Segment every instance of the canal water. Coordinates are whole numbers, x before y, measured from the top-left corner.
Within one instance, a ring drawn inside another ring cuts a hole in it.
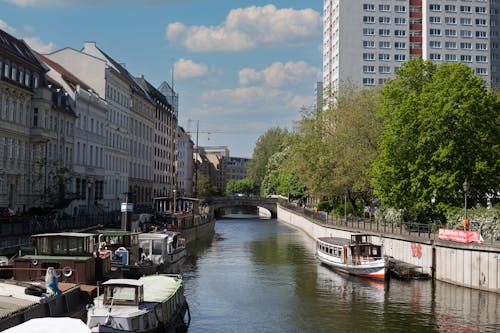
[[[438,282],[434,286],[431,281],[401,281],[393,279],[385,283],[378,283],[363,279],[339,274],[320,264],[316,258],[314,241],[302,232],[273,219],[245,218],[237,215],[237,218],[217,220],[213,238],[188,245],[188,257],[182,269],[185,285],[185,294],[190,307],[191,323],[188,332],[375,332],[500,332],[500,296],[493,293],[482,292]]]

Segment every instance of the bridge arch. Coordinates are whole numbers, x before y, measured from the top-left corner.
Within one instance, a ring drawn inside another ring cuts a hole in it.
[[[278,199],[274,198],[250,197],[220,197],[211,199],[208,204],[214,212],[214,213],[219,210],[223,208],[240,207],[261,207],[267,209],[271,214],[271,218],[277,218],[277,207]]]

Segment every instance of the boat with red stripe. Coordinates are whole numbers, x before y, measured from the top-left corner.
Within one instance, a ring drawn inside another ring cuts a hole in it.
[[[385,280],[388,265],[383,253],[383,246],[372,243],[372,235],[359,233],[351,235],[351,239],[332,237],[323,237],[317,238],[316,254],[319,260],[324,264],[338,271],[349,274],[379,280]]]

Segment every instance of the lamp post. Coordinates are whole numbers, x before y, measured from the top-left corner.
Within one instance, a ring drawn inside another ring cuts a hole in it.
[[[176,189],[173,189],[173,212],[176,213],[176,191],[177,193]]]
[[[462,184],[464,192],[464,206],[465,216],[465,220],[467,220],[467,193],[469,189],[469,182],[468,184],[467,180],[466,178],[463,184]]]

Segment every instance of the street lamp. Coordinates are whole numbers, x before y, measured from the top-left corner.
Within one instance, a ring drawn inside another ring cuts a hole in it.
[[[469,182],[468,184],[467,180],[466,178],[463,184],[462,184],[464,192],[464,206],[465,216],[465,220],[467,220],[467,193],[469,189]]]
[[[177,193],[176,189],[173,189],[173,211],[175,214],[176,210],[176,191]]]

